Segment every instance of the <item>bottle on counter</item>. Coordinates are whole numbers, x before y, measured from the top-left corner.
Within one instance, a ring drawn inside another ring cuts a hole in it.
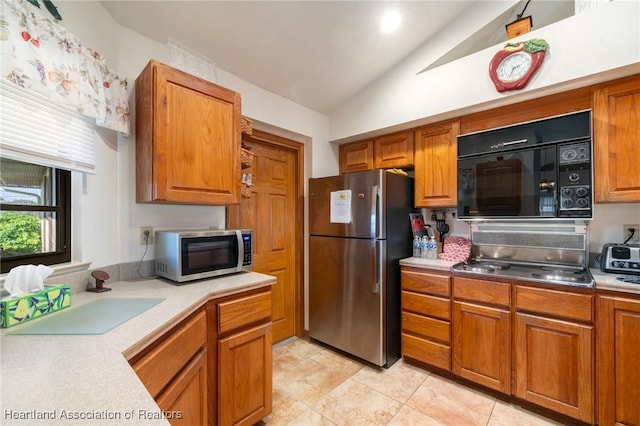
[[[426,235],[421,238],[421,255],[420,257],[425,259],[428,258],[428,238]]]
[[[421,238],[420,236],[415,236],[413,243],[413,257],[421,257],[422,253],[421,252],[421,247],[422,243]]]
[[[437,242],[434,236],[431,236],[427,244],[427,258],[430,259],[436,259],[438,258],[437,249]]]

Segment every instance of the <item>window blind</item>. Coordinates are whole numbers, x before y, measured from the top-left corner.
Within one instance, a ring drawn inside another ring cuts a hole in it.
[[[87,173],[95,173],[94,137],[94,123],[70,108],[52,103],[43,95],[20,87],[0,77],[0,152],[2,156],[16,160]]]

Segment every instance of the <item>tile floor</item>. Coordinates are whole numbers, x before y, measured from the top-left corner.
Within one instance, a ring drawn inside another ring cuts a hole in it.
[[[273,360],[273,412],[258,425],[305,425],[444,425],[469,426],[476,425],[499,426],[545,426],[558,424],[521,408],[504,402],[399,360],[389,369],[378,370],[304,339],[296,339],[285,344],[274,347]]]

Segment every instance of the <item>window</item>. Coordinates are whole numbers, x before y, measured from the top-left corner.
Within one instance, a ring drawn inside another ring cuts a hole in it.
[[[15,266],[26,264],[53,264],[71,261],[71,177],[69,171],[0,157],[0,250],[1,272],[5,273]]]

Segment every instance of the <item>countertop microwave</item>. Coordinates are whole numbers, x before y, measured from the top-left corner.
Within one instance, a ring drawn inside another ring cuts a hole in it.
[[[156,231],[155,236],[155,271],[157,275],[178,282],[183,282],[235,273],[250,269],[253,265],[252,246],[252,230],[243,229],[235,230],[188,230]]]

